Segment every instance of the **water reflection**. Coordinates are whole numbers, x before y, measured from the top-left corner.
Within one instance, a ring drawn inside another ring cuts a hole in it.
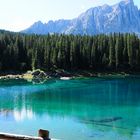
[[[34,115],[32,111],[33,110],[28,110],[27,108],[27,110],[24,108],[23,107],[20,111],[16,110],[13,111],[13,114],[16,121],[23,121],[25,119],[33,119]]]
[[[5,110],[7,109],[3,110],[5,109],[0,110],[0,115],[7,118],[11,115],[13,115],[14,120],[18,122],[21,121],[25,120],[26,119],[30,119],[30,120],[34,118],[35,116],[33,112],[32,111],[32,110],[27,109],[23,108],[20,110],[15,110],[17,109],[11,110]]]
[[[73,129],[74,137],[79,137],[79,135],[87,137],[88,134],[89,139],[103,138],[109,139],[115,135],[119,138],[124,140],[127,139],[133,139],[139,136],[140,130],[140,95],[139,93],[140,89],[139,85],[140,79],[129,78],[125,79],[115,79],[111,80],[105,79],[74,80],[66,81],[50,81],[47,83],[39,85],[33,85],[22,81],[20,84],[12,81],[11,86],[3,84],[0,85],[0,120],[5,120],[5,124],[7,120],[14,120],[13,124],[17,125],[17,129],[19,124],[23,126],[23,131],[33,128],[40,128],[37,126],[44,126],[47,122],[47,129],[50,128],[56,137],[62,135],[59,131],[58,126],[60,122],[61,131],[65,133],[65,130],[72,127],[71,125],[76,126]],[[123,118],[116,121],[101,122],[95,122],[95,120],[105,120],[117,117]],[[39,125],[40,121],[45,124]],[[64,119],[68,123],[64,124]],[[55,128],[56,129],[52,128],[52,123]],[[24,125],[22,123],[24,121]],[[53,132],[58,131],[55,133]]]

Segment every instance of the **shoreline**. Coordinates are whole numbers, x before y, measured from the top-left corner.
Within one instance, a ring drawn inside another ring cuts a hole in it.
[[[15,72],[14,74],[14,72],[10,73],[6,72],[7,73],[0,73],[0,80],[7,80],[14,79],[12,80],[21,79],[26,80],[30,82],[38,80],[43,81],[44,81],[56,78],[57,80],[57,78],[61,80],[79,79],[90,78],[96,77],[99,78],[124,78],[131,75],[139,75],[140,73],[134,72],[136,73],[128,72],[130,73],[126,72],[104,72],[86,71],[88,70],[84,71],[80,71],[74,72],[70,71],[70,72],[62,70],[60,71],[61,70],[54,72],[45,72],[39,69],[33,71],[29,71],[25,73],[20,73],[20,74]]]

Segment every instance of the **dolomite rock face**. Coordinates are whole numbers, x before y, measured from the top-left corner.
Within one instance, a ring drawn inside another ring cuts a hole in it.
[[[36,34],[46,34],[51,33],[49,34],[58,33],[71,34],[92,35],[104,33],[106,34],[116,32],[127,33],[125,32],[140,34],[140,11],[136,5],[135,7],[133,0],[124,0],[119,3],[112,6],[106,5],[101,6],[92,8],[83,13],[78,17],[74,19],[70,20],[66,20],[50,21],[49,22],[44,24],[40,21],[39,21],[35,23],[30,27],[22,31],[21,32],[29,34],[35,33]]]

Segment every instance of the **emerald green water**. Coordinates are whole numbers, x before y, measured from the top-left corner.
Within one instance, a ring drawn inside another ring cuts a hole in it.
[[[107,79],[101,78],[97,78],[78,80],[71,80],[67,81],[59,80],[52,80],[45,83],[36,85],[22,80],[16,80],[0,81],[0,131],[4,132],[31,135],[37,135],[38,128],[47,129],[50,131],[51,137],[64,140],[130,140],[139,140],[140,136],[140,78],[136,77],[127,77],[129,78]],[[112,118],[120,118],[113,121]]]

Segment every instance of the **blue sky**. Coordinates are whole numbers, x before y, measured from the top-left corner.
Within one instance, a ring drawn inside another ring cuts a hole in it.
[[[67,19],[71,19],[76,17],[83,12],[92,7],[101,5],[106,4],[112,5],[113,4],[117,3],[122,0],[0,0],[0,29],[4,29],[14,31],[19,31],[28,27],[35,22],[39,20],[40,20],[43,22],[47,22],[48,20]],[[140,0],[134,0],[135,5],[137,5],[140,9]]]

